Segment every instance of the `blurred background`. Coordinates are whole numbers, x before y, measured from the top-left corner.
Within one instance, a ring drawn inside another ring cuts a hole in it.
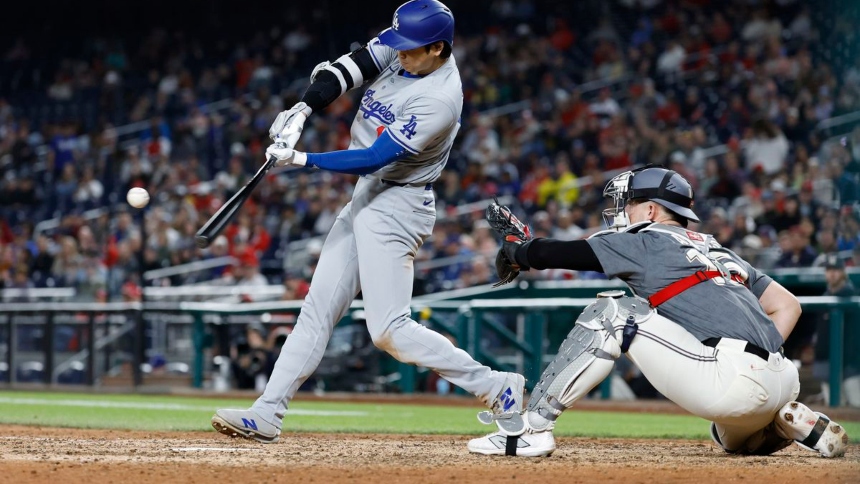
[[[0,336],[0,383],[190,386],[218,390],[261,389],[306,293],[325,235],[351,194],[354,177],[324,172],[271,173],[220,238],[207,250],[195,248],[193,234],[262,164],[271,120],[301,97],[313,66],[352,50],[388,26],[399,1],[375,1],[357,8],[332,0],[274,5],[220,0],[179,2],[90,0],[2,6],[6,27],[0,37]],[[860,6],[851,0],[686,0],[480,1],[448,0],[457,24],[454,52],[462,76],[465,99],[461,131],[442,177],[436,184],[438,217],[434,233],[416,257],[416,316],[485,361],[538,374],[582,307],[529,312],[527,299],[556,296],[586,298],[617,283],[594,273],[547,271],[522,274],[522,284],[492,291],[497,241],[482,218],[489,199],[496,195],[532,224],[536,236],[575,240],[602,229],[603,186],[615,173],[648,163],[663,164],[683,174],[694,185],[699,226],[804,298],[804,317],[785,349],[801,368],[807,400],[860,405],[860,327],[854,302],[829,304],[816,295],[855,296],[860,254],[860,58],[856,28]],[[446,393],[456,391],[424,369],[415,374],[374,349],[363,329],[360,302],[337,331],[321,368],[304,389]],[[313,152],[345,149],[361,89],[356,89],[310,119],[297,148]],[[660,398],[632,368],[621,363],[613,387],[601,389],[602,396]],[[488,307],[467,317],[455,310],[472,299],[523,298],[521,307]],[[131,187],[147,188],[153,199],[144,210],[128,207],[124,196]]]

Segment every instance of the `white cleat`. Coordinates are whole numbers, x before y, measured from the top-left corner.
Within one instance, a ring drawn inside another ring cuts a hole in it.
[[[544,457],[549,456],[557,449],[551,428],[546,430],[540,431],[529,429],[521,435],[511,437],[497,432],[478,438],[470,440],[467,445],[469,452],[486,455],[506,455],[528,457]]]
[[[848,446],[849,439],[843,427],[819,412],[815,412],[802,403],[792,401],[781,408],[775,421],[778,430],[787,438],[793,439],[802,447],[812,451],[816,451],[823,457],[830,458],[843,456]]]
[[[216,411],[215,415],[211,419],[212,426],[220,433],[233,437],[242,437],[248,439],[255,440],[262,443],[276,443],[279,439],[280,429],[264,420],[255,412],[251,410],[229,409],[221,409]]]

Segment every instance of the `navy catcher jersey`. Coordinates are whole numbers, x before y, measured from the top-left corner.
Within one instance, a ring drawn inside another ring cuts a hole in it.
[[[701,341],[713,337],[726,337],[748,341],[775,353],[784,342],[776,327],[764,311],[758,300],[773,279],[757,270],[732,251],[722,247],[711,235],[690,231],[683,228],[660,224],[651,224],[634,233],[624,232],[599,235],[588,239],[607,276],[621,278],[637,296],[647,298],[672,283],[702,270],[718,270],[732,277],[719,277],[700,283],[673,297],[658,307],[658,312],[683,327]]]

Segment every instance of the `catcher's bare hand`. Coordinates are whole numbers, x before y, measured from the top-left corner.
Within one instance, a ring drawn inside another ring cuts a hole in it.
[[[526,270],[530,268],[518,263],[515,256],[517,249],[533,239],[530,228],[513,215],[509,207],[499,205],[498,200],[494,198],[494,202],[487,208],[487,219],[492,229],[502,237],[502,245],[496,258],[496,271],[500,281],[493,286],[496,287],[513,281],[519,274],[520,270]]]

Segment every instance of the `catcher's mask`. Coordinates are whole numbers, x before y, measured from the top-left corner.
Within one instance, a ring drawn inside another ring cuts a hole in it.
[[[659,167],[647,166],[636,170],[624,172],[612,178],[606,185],[603,195],[612,199],[615,207],[603,210],[603,217],[608,229],[619,230],[625,228],[629,223],[625,210],[626,204],[633,199],[653,201],[674,213],[690,221],[699,222],[697,215],[692,211],[694,194],[691,186],[684,177],[674,171]]]

